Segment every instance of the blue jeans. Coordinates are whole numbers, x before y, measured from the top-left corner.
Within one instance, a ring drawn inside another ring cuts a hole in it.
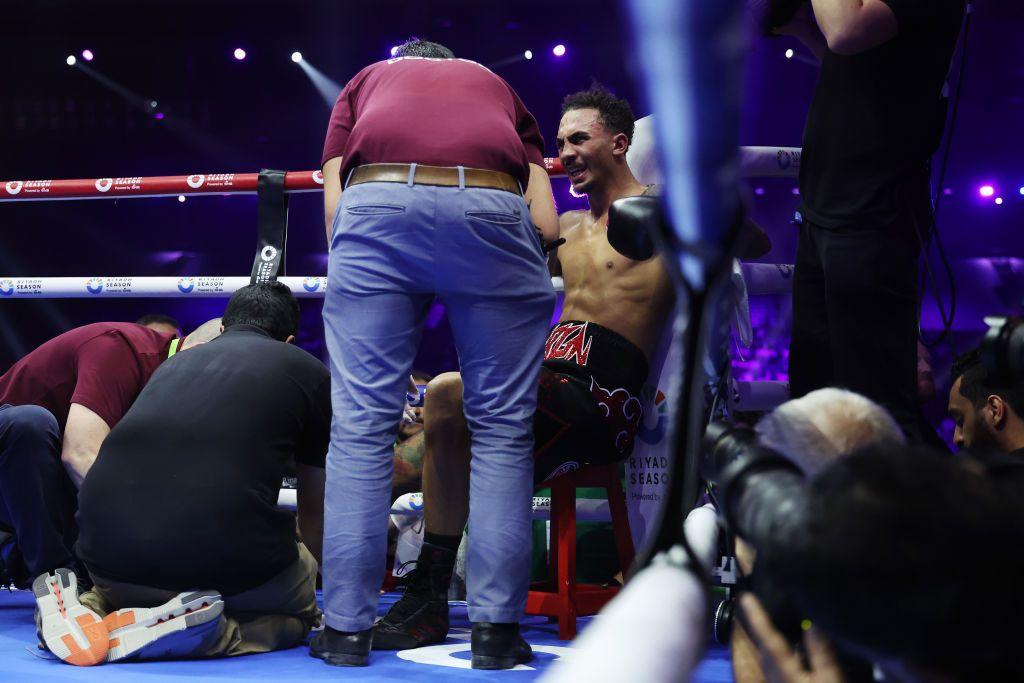
[[[71,550],[77,538],[77,526],[74,519],[77,503],[76,492],[61,463],[61,429],[53,415],[47,409],[33,405],[13,406],[0,404],[0,526],[12,529],[31,578],[61,567],[74,567],[75,560]]]
[[[394,444],[409,374],[418,347],[424,315],[435,297],[445,303],[458,352],[464,385],[464,410],[472,436],[469,525],[472,530],[467,562],[469,615],[472,621],[516,622],[523,613],[528,585],[533,463],[532,421],[536,406],[537,380],[555,298],[544,257],[524,199],[500,190],[366,182],[344,190],[334,222],[324,309],[325,334],[331,359],[333,419],[327,466],[324,547],[324,585],[326,624],[341,631],[365,630],[373,624],[384,570]]]

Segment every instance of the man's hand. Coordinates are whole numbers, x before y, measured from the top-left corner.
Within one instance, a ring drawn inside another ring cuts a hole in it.
[[[80,404],[72,403],[64,430],[61,460],[76,489],[80,489],[86,475],[95,461],[102,443],[110,430],[106,422],[93,411]]]
[[[762,668],[769,683],[845,683],[830,643],[812,628],[805,632],[804,643],[808,654],[810,669],[805,669],[798,653],[793,650],[783,636],[775,627],[761,604],[753,594],[748,593],[741,596],[740,601],[748,634],[757,646],[760,653]]]

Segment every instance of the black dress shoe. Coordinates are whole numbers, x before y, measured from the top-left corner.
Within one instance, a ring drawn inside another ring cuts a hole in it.
[[[373,628],[355,632],[343,632],[325,626],[324,630],[311,639],[309,652],[310,656],[324,660],[328,664],[336,666],[367,666],[372,643]]]
[[[472,656],[472,668],[489,670],[513,668],[515,665],[531,661],[533,657],[531,646],[520,636],[518,623],[500,623],[478,622],[473,624],[471,640]]]

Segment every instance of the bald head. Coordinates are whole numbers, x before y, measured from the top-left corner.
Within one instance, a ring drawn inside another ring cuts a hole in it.
[[[827,388],[812,392],[801,398],[786,402],[764,417],[756,426],[761,442],[787,456],[808,475],[812,476],[838,458],[866,447],[888,443],[905,443],[905,438],[895,421],[885,409],[861,395],[843,389]]]
[[[222,330],[221,319],[218,317],[205,322],[184,338],[179,349],[183,350],[211,341],[220,335]]]

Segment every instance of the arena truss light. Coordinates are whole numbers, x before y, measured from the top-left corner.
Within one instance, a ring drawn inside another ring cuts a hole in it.
[[[236,60],[241,61],[245,59],[247,55],[246,51],[240,47],[233,50],[233,55]]]
[[[73,66],[76,64],[77,60],[75,56],[73,55],[68,55],[66,59],[66,64],[69,66]]]
[[[786,59],[792,59],[794,55],[794,49],[790,48],[785,51],[784,55]]]
[[[978,192],[981,197],[986,198],[992,197],[995,193],[995,189],[993,185],[989,184],[985,184],[979,187]]]
[[[291,61],[295,63],[299,63],[303,61],[303,57],[300,51],[294,51],[291,55]]]
[[[88,49],[84,49],[81,53],[82,58],[86,61],[92,61],[94,58],[94,53]]]
[[[563,44],[558,44],[553,47],[552,52],[556,57],[563,57],[566,53],[566,46]]]
[[[524,58],[527,60],[532,60],[533,56],[533,54],[531,50],[526,50],[524,53]]]

